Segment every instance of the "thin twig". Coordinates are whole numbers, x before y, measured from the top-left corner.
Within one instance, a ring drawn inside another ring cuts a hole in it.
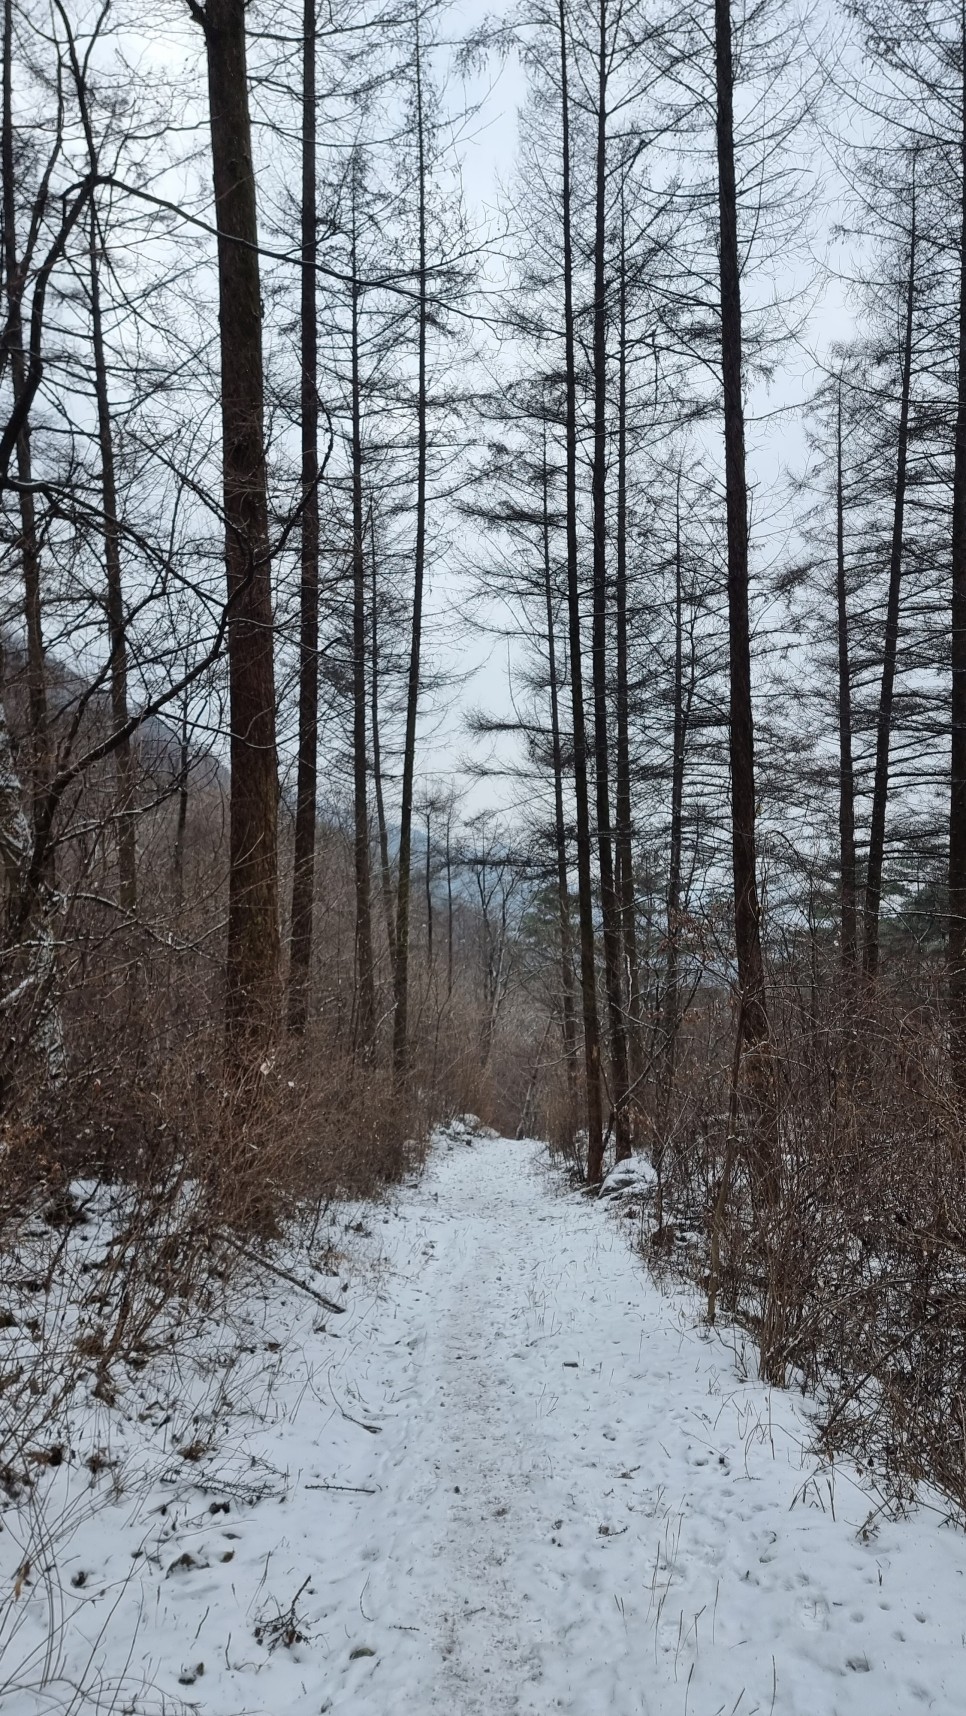
[[[373,1495],[379,1493],[377,1488],[329,1483],[309,1483],[303,1486],[306,1490],[335,1491]]]

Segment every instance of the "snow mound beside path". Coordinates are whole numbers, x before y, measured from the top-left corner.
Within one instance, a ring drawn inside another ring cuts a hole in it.
[[[643,1157],[635,1156],[614,1164],[601,1183],[598,1193],[599,1198],[609,1198],[628,1195],[643,1197],[650,1193],[657,1184],[657,1175],[652,1165]]]

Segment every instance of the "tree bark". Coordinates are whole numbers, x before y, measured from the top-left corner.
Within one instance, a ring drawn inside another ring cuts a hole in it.
[[[304,0],[301,167],[301,245],[300,318],[301,362],[300,401],[301,433],[301,529],[298,742],[288,990],[288,1031],[302,1033],[307,1022],[313,934],[317,807],[319,566],[318,436],[319,428],[317,305],[317,140],[316,85],[317,35],[316,0]]]
[[[915,191],[914,184],[901,368],[901,388],[896,461],[896,474],[885,630],[877,720],[876,752],[867,872],[863,916],[863,969],[865,977],[873,980],[878,973],[880,912],[889,776],[889,761],[898,641],[907,468],[917,238]]]
[[[21,785],[14,759],[3,703],[0,695],[0,946],[4,952],[0,967],[3,976],[0,1011],[5,1026],[0,1037],[0,1111],[4,1110],[15,1096],[17,1065],[26,1053],[38,1059],[47,1084],[55,1084],[64,1074],[66,1063],[60,1017],[53,993],[57,945],[44,912],[37,910],[37,889],[28,877],[35,845],[31,827],[23,808]],[[0,689],[4,678],[2,645],[0,645]]]
[[[562,130],[562,197],[565,378],[567,596],[572,714],[580,967],[588,1139],[586,1174],[589,1183],[596,1184],[603,1174],[603,1135],[599,1021],[596,988],[596,965],[587,764],[588,749],[584,708],[577,519],[577,452],[576,351],[573,297],[573,260],[570,127],[566,17],[566,0],[558,0]]]
[[[274,1027],[279,997],[279,942],[277,852],[277,775],[272,603],[264,435],[264,390],[258,238],[246,61],[245,0],[208,0],[203,9],[190,0],[193,15],[202,23],[206,43],[214,188],[217,221],[226,564],[229,597],[234,603],[228,629],[231,785],[226,993],[226,1025],[230,1046],[256,1046]]]

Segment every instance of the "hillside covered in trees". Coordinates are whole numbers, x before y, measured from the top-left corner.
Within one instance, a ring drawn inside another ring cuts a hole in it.
[[[704,1330],[743,1331],[764,1385],[808,1393],[822,1459],[850,1458],[894,1505],[925,1487],[959,1527],[966,1504],[966,26],[946,1],[537,0],[496,10],[440,0],[2,0],[0,463],[0,1265],[14,1297],[0,1304],[0,1484],[21,1508],[82,1384],[106,1411],[254,1270],[319,1300],[306,1270],[340,1273],[342,1238],[420,1170],[440,1124],[470,1113],[508,1139],[543,1139],[572,1187],[630,1198],[636,1247],[662,1282],[688,1281]],[[519,1239],[520,1208],[491,1209]]]

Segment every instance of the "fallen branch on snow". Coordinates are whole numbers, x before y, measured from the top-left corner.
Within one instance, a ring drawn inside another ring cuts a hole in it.
[[[241,1255],[271,1272],[281,1279],[296,1287],[314,1299],[326,1309],[335,1314],[344,1314],[347,1308],[328,1299],[307,1283],[282,1266],[246,1246],[232,1235],[226,1232],[222,1237],[238,1251]]]

